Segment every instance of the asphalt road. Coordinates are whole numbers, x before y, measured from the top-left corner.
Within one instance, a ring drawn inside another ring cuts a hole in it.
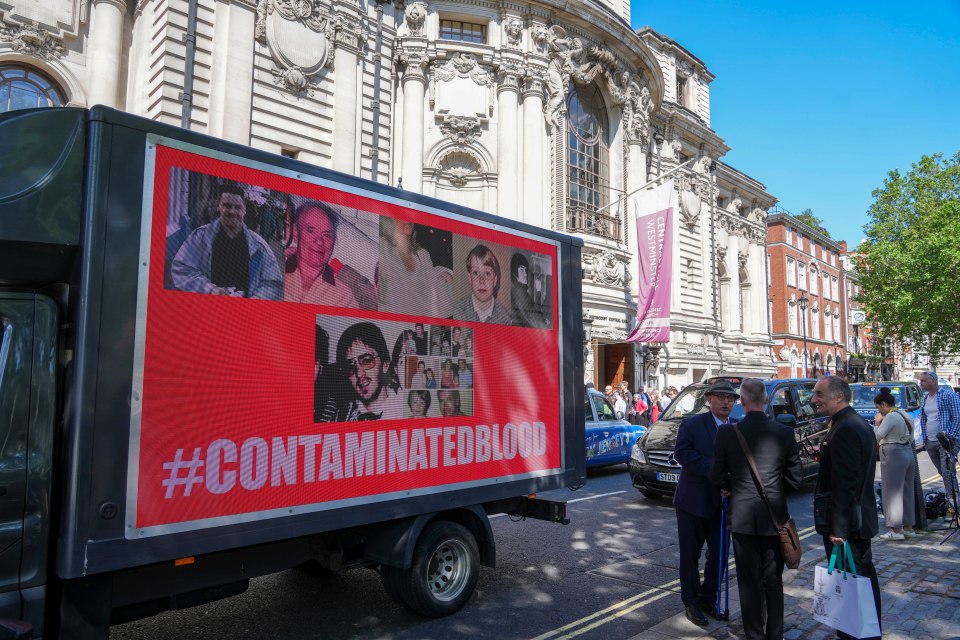
[[[564,526],[537,521],[515,522],[504,516],[492,520],[498,549],[497,569],[483,568],[473,600],[458,614],[439,620],[424,619],[395,604],[382,590],[377,572],[359,568],[334,576],[316,576],[295,569],[251,581],[249,591],[233,598],[114,627],[110,637],[115,640],[152,640],[201,638],[211,640],[349,638],[377,640],[480,638],[548,640],[577,637],[589,640],[629,638],[682,611],[677,580],[677,540],[674,510],[668,501],[643,498],[631,485],[624,465],[591,472],[586,486],[577,492],[555,491],[549,497],[568,500],[571,524]],[[823,554],[819,536],[812,531],[812,486],[787,498],[807,553]],[[936,474],[925,454],[920,455],[922,480]]]

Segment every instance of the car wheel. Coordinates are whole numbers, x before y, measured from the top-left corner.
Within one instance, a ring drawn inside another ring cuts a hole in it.
[[[428,617],[442,617],[456,612],[468,602],[474,590],[479,574],[479,550],[474,536],[462,525],[446,521],[440,521],[428,525],[421,535],[415,548],[412,566],[406,570],[384,565],[381,569],[381,578],[385,589],[392,598],[400,601],[415,612]]]
[[[645,497],[649,499],[659,499],[663,497],[663,494],[647,489],[638,489],[641,494]]]

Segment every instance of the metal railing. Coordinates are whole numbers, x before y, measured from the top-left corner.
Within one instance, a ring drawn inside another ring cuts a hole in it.
[[[567,231],[577,233],[584,233],[618,241],[622,241],[622,228],[621,220],[617,217],[598,212],[593,208],[588,208],[571,203],[567,203]]]

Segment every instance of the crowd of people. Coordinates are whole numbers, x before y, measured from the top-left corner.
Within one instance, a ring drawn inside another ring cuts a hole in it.
[[[799,448],[792,428],[771,419],[766,412],[768,398],[763,380],[746,378],[737,390],[726,380],[717,381],[704,392],[706,412],[682,417],[673,454],[682,468],[674,497],[679,543],[681,596],[687,619],[700,626],[707,624],[706,615],[716,616],[721,537],[721,510],[726,509],[727,528],[732,538],[745,638],[755,639],[783,638],[783,554],[779,532],[789,518],[784,491],[801,487],[803,479]],[[818,413],[829,417],[827,435],[819,450],[819,468],[814,499],[815,526],[828,558],[836,547],[848,546],[859,575],[870,579],[878,621],[882,621],[879,580],[872,556],[872,540],[899,541],[914,538],[916,521],[914,487],[917,472],[912,418],[902,412],[889,388],[879,387],[874,401],[878,411],[873,426],[851,407],[852,391],[846,379],[828,375],[815,382],[811,403]],[[956,455],[960,448],[960,395],[939,384],[938,375],[929,371],[918,378],[924,392],[920,418],[922,443],[944,481],[946,491],[960,493],[956,478]],[[604,388],[617,413],[630,420],[650,420],[679,394],[677,388],[669,387],[661,394],[650,388],[630,395],[628,383]],[[888,532],[881,536],[873,481],[879,464],[882,490],[882,511]],[[739,422],[731,418],[731,411],[739,400],[745,415]],[[707,549],[703,579],[699,569],[704,545]],[[851,637],[838,631],[839,638]]]
[[[625,380],[620,382],[616,389],[611,385],[607,385],[604,390],[604,394],[613,405],[618,418],[624,419],[636,425],[649,426],[656,422],[680,391],[674,386],[669,386],[659,391],[654,387],[649,387],[633,393],[630,392],[630,383]]]

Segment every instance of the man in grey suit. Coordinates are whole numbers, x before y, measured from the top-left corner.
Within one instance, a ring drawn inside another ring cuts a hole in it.
[[[822,534],[825,549],[829,558],[834,546],[849,543],[858,575],[871,579],[877,613],[877,620],[881,620],[880,593],[878,577],[872,560],[871,539],[878,534],[878,517],[874,492],[874,483],[876,460],[876,440],[871,427],[849,406],[852,396],[850,386],[838,376],[821,378],[814,387],[813,403],[820,413],[831,416],[831,426],[827,437],[821,446],[818,488],[819,493],[831,492],[830,525],[828,529],[817,528],[817,532]],[[838,631],[838,638],[853,637]]]
[[[767,398],[764,382],[752,378],[743,381],[739,390],[741,403],[747,415],[735,426],[722,427],[717,434],[710,473],[711,482],[721,487],[722,493],[730,496],[728,521],[732,534],[745,636],[748,640],[780,640],[783,636],[784,597],[782,583],[783,561],[777,529],[770,515],[770,509],[780,525],[789,518],[783,485],[796,489],[801,488],[803,476],[798,447],[792,428],[770,420],[765,413]],[[733,428],[739,429],[755,461],[759,478],[770,505],[769,511],[760,495],[746,456]]]

